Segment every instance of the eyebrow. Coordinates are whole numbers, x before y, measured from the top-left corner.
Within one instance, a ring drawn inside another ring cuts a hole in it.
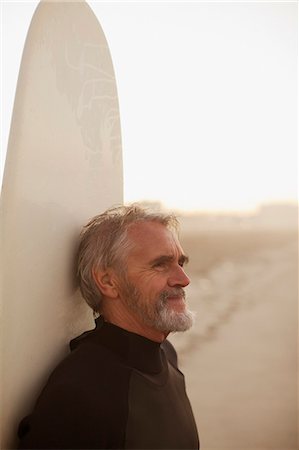
[[[186,254],[182,254],[179,259],[179,263],[182,264],[188,264],[189,260],[189,258]]]
[[[175,259],[176,258],[172,255],[163,255],[159,256],[150,262],[151,265],[159,264],[164,263],[173,262]],[[186,264],[189,262],[189,258],[187,255],[183,254],[181,256],[180,254],[179,261],[178,259],[179,264]]]

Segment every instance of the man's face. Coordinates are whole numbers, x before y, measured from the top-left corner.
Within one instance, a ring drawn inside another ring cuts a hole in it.
[[[131,226],[128,232],[128,237],[133,244],[126,261],[126,276],[122,278],[120,285],[120,296],[127,309],[144,324],[162,332],[183,331],[191,327],[193,320],[193,314],[187,310],[184,288],[191,282],[184,271],[183,266],[188,261],[175,235],[162,224],[154,222],[141,222]]]

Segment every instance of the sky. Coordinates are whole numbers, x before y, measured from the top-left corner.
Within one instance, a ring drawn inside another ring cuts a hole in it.
[[[107,38],[115,69],[120,107],[123,148],[124,178],[124,202],[145,200],[158,201],[172,209],[226,212],[231,211],[249,211],[264,203],[297,201],[297,73],[298,21],[297,2],[184,2],[110,2],[88,1],[97,16]],[[24,43],[32,15],[37,5],[37,1],[1,1],[1,171],[3,169],[16,84]]]

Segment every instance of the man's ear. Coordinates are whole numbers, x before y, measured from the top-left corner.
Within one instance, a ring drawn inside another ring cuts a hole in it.
[[[103,295],[109,298],[117,298],[118,296],[118,291],[115,273],[112,269],[102,270],[97,270],[93,269],[92,272],[94,280],[96,283],[99,289]]]

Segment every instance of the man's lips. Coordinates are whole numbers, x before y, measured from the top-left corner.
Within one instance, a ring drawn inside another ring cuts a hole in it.
[[[185,300],[185,291],[181,288],[177,288],[172,290],[163,292],[162,294],[165,300],[171,299],[176,300]]]
[[[178,301],[185,302],[185,300],[184,296],[179,296],[175,295],[177,296],[171,296],[167,297],[167,300],[174,301]]]
[[[165,291],[162,292],[160,297],[165,306],[165,304],[171,305],[175,308],[177,308],[181,309],[186,307],[186,303],[185,296],[186,298],[185,291],[181,288],[173,288],[173,289]]]

